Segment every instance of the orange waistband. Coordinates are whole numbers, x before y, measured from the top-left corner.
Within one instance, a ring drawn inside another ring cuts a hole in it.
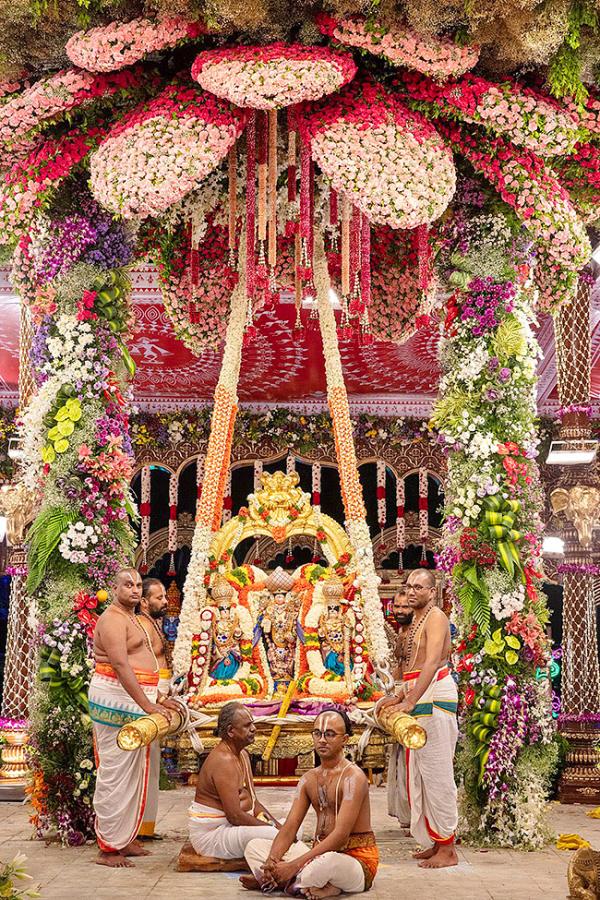
[[[435,680],[439,681],[446,677],[450,672],[449,666],[445,666],[436,672]],[[414,670],[414,671],[403,673],[403,680],[406,681],[417,679],[420,674],[421,674],[421,670]]]
[[[379,854],[377,845],[373,844],[353,847],[350,847],[340,852],[350,856],[358,861],[362,867],[365,878],[365,891],[370,890],[378,868],[379,860]]]
[[[141,685],[150,686],[154,686],[158,685],[159,677],[159,672],[151,672],[134,668],[133,671],[137,681]],[[118,677],[113,667],[107,663],[95,663],[95,673],[105,677],[114,679],[118,681]]]

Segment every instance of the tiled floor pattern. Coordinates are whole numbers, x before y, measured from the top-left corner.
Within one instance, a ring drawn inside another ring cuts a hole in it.
[[[110,870],[93,864],[96,847],[67,849],[30,840],[27,807],[17,803],[0,803],[0,860],[10,859],[18,850],[27,853],[29,871],[41,885],[44,900],[180,900],[207,898],[231,899],[257,897],[238,888],[237,875],[181,873],[175,871],[174,864],[181,845],[186,836],[186,809],[192,797],[192,788],[181,788],[175,791],[161,792],[158,829],[165,837],[165,841],[152,845],[152,856],[137,861],[134,870]],[[519,853],[512,851],[480,851],[458,847],[460,863],[456,868],[438,871],[422,871],[410,857],[413,841],[403,836],[394,821],[387,816],[385,789],[373,787],[371,791],[375,830],[378,837],[382,863],[369,900],[521,900],[562,900],[567,896],[566,875],[569,853],[551,847],[537,853]],[[556,832],[576,832],[589,840],[594,847],[600,848],[600,821],[585,816],[588,807],[551,805],[551,820]],[[290,806],[293,788],[261,790],[261,796],[274,813],[281,815]]]

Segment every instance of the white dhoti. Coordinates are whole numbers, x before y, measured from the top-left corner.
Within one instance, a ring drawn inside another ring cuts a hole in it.
[[[112,852],[124,849],[137,835],[142,821],[147,800],[151,747],[144,747],[134,751],[121,751],[116,742],[117,731],[120,727],[145,714],[121,685],[112,667],[106,664],[97,664],[88,692],[90,715],[93,722],[94,741],[97,769],[97,779],[93,802],[96,818],[95,826],[98,844],[101,850]],[[155,703],[157,695],[158,673],[134,670],[138,682],[150,701]]]
[[[458,822],[457,797],[453,761],[458,732],[456,713],[458,697],[457,686],[448,669],[444,667],[437,672],[430,686],[420,699],[412,713],[427,732],[427,744],[419,750],[405,750],[407,789],[410,812],[411,834],[420,845],[427,848],[435,844],[453,843]],[[404,674],[405,682],[418,678],[419,671]]]
[[[268,844],[275,838],[278,832],[274,826],[266,825],[233,826],[222,811],[193,801],[188,811],[189,818],[190,841],[194,849],[198,854],[219,859],[238,859],[242,858],[249,842],[259,837],[269,839]]]
[[[373,834],[356,836],[359,840],[356,847],[342,852],[326,852],[308,862],[297,875],[291,889],[299,891],[310,887],[321,888],[329,883],[345,893],[358,893],[369,889],[373,881],[378,866],[378,854]],[[255,878],[261,883],[264,877],[262,868],[270,853],[273,841],[261,838],[250,841],[246,849],[245,858]],[[283,861],[289,861],[297,858],[308,852],[310,848],[304,842],[294,842],[283,857]]]
[[[411,818],[410,806],[408,802],[405,747],[395,744],[391,748],[388,766],[387,787],[388,814],[397,818],[401,824],[408,826]]]
[[[155,831],[155,827],[158,810],[161,752],[160,741],[156,740],[150,744],[150,766],[146,805],[142,823],[139,830],[139,836],[152,836]],[[159,669],[158,693],[164,696],[170,694],[171,673],[169,669]]]

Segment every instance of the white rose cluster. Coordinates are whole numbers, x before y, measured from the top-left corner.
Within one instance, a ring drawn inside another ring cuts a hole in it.
[[[519,612],[523,609],[525,601],[525,589],[523,585],[518,585],[514,590],[507,592],[493,592],[490,596],[490,607],[493,615],[498,620],[510,618],[515,612]]]
[[[80,522],[71,523],[66,532],[64,532],[60,540],[59,551],[63,558],[70,562],[75,564],[88,562],[88,553],[98,542],[98,534],[94,526]]]

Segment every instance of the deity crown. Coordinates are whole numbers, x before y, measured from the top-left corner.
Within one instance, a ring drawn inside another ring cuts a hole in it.
[[[265,584],[267,590],[273,593],[279,593],[289,591],[292,587],[294,583],[294,580],[289,573],[285,572],[279,565],[270,575]]]
[[[218,575],[214,580],[211,589],[211,596],[216,601],[227,600],[231,600],[235,593],[235,589],[227,579],[222,575]]]
[[[323,595],[326,600],[342,599],[345,591],[344,585],[339,576],[334,574],[326,580],[323,586]]]

